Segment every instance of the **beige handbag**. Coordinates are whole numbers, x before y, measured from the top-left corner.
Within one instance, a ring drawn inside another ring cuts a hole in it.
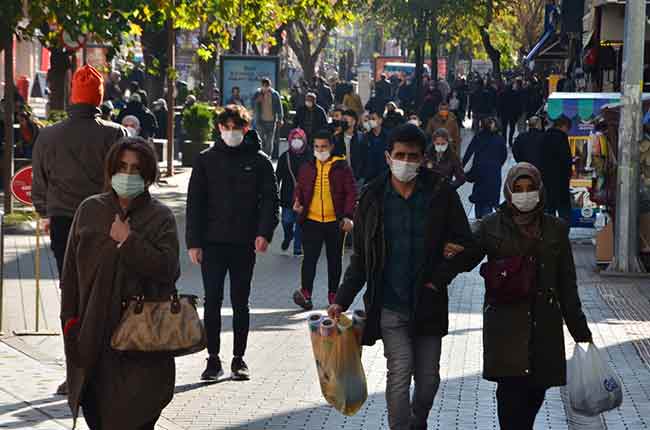
[[[206,332],[197,312],[196,303],[197,297],[189,295],[179,295],[175,293],[170,298],[154,299],[146,299],[142,296],[132,297],[123,303],[123,312],[121,320],[111,339],[111,347],[115,350],[122,352],[147,353],[159,353],[177,356],[192,354],[203,350],[206,346]]]

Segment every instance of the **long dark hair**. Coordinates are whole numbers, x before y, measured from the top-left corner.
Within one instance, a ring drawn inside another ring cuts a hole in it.
[[[105,160],[104,177],[104,190],[107,192],[113,188],[111,183],[113,175],[119,171],[122,154],[128,150],[135,152],[138,156],[140,174],[143,178],[147,187],[157,182],[159,177],[159,170],[157,157],[152,145],[146,140],[140,137],[123,137],[110,148]]]

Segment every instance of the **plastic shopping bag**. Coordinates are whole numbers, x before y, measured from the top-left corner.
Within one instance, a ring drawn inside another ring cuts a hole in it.
[[[592,416],[614,409],[620,406],[622,402],[622,383],[620,379],[603,358],[595,344],[591,343],[586,346],[582,344],[576,344],[573,356],[570,360],[567,369],[568,387],[571,407],[577,412],[583,415]]]
[[[356,311],[351,319],[342,314],[337,322],[319,314],[312,314],[309,318],[309,324],[312,346],[322,393],[327,402],[344,415],[352,416],[360,410],[367,398],[367,384],[361,360],[361,336],[365,320],[365,314],[360,311]]]

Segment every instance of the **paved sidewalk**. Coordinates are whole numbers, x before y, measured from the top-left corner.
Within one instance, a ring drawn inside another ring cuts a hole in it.
[[[385,385],[385,361],[381,344],[363,350],[363,362],[368,381],[369,398],[363,409],[354,417],[345,417],[326,405],[320,392],[305,321],[306,313],[297,310],[291,300],[291,292],[298,287],[300,260],[279,250],[279,229],[269,253],[258,258],[252,296],[252,323],[247,360],[254,378],[247,382],[224,381],[210,384],[200,383],[199,377],[205,363],[204,353],[177,359],[176,396],[164,412],[157,429],[306,429],[387,429],[384,395]],[[30,269],[33,265],[28,235],[10,236],[5,254],[5,334],[0,343],[0,429],[69,429],[72,425],[65,398],[51,395],[64,376],[61,337],[14,337],[11,330],[33,329],[33,281]],[[642,290],[650,288],[647,281],[632,281],[599,277],[595,274],[591,246],[576,245],[575,251],[583,303],[596,343],[624,381],[624,402],[622,408],[604,415],[604,421],[591,428],[626,429],[650,429],[650,303]],[[498,429],[494,395],[495,385],[481,379],[482,349],[481,345],[483,282],[475,271],[458,277],[450,288],[450,334],[444,339],[441,364],[442,382],[429,421],[429,428],[443,430]],[[567,413],[561,390],[554,389],[549,392],[535,429],[569,429]],[[59,299],[53,259],[50,252],[43,252],[44,266],[51,268],[43,284],[43,306],[45,310],[45,327],[57,328]],[[188,172],[169,180],[169,184],[155,193],[177,211],[180,235],[185,229],[183,213]],[[178,285],[182,291],[203,296],[199,268],[192,267],[183,252],[181,261],[183,275]],[[223,364],[229,365],[232,340],[232,315],[227,297],[224,306]],[[325,264],[320,264],[315,293],[315,308],[324,310],[326,305]],[[573,345],[567,332],[567,351],[570,356]],[[464,186],[460,193],[466,198],[470,186]],[[77,428],[86,429],[82,418]],[[362,307],[359,297],[354,307]]]

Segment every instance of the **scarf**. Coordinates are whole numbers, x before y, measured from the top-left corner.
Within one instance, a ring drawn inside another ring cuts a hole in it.
[[[504,186],[504,194],[514,222],[524,237],[531,239],[541,239],[544,208],[544,189],[541,174],[537,168],[531,164],[527,163],[518,163],[509,170]],[[521,212],[512,204],[512,192],[515,182],[522,177],[527,177],[531,179],[539,190],[540,200],[536,208],[529,212]]]

